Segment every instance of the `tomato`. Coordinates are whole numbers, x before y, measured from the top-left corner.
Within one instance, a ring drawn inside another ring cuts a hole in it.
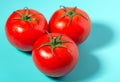
[[[33,47],[32,54],[33,59],[34,63],[40,71],[49,76],[56,77],[64,76],[65,75],[72,71],[74,67],[75,67],[78,60],[78,50],[77,46],[74,42],[74,41],[70,39],[70,38],[65,35],[60,35],[56,33],[52,33],[47,35],[45,35],[38,39],[35,43]]]
[[[49,29],[51,33],[60,33],[65,34],[70,37],[73,41],[75,41],[76,44],[79,44],[85,41],[88,36],[90,32],[91,26],[91,22],[89,17],[86,12],[76,7],[75,8],[69,7],[64,7],[60,9],[59,9],[55,12],[53,14],[49,22],[49,25],[50,29]]]
[[[31,51],[34,43],[37,39],[45,34],[45,30],[48,30],[48,26],[47,22],[45,18],[41,13],[37,11],[32,9],[24,8],[25,9],[21,9],[17,10],[10,15],[6,23],[5,29],[7,38],[8,38],[9,42],[17,48],[24,51]]]

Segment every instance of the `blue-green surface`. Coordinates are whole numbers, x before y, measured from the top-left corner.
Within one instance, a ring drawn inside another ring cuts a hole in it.
[[[0,82],[62,82],[112,82],[120,82],[120,8],[120,0],[0,0]],[[39,71],[34,65],[32,59],[31,54],[29,53],[22,52],[13,47],[7,40],[5,35],[5,31],[4,29],[5,23],[8,17],[13,11],[26,7],[32,8],[37,10],[44,14],[48,21],[49,21],[50,17],[55,10],[59,9],[59,5],[72,6],[72,7],[76,6],[86,11],[89,15],[91,19],[92,23],[92,28],[91,33],[89,37],[83,44],[78,46],[80,54],[79,62],[78,63],[75,69],[70,73],[64,77],[60,78],[51,78],[46,76]]]

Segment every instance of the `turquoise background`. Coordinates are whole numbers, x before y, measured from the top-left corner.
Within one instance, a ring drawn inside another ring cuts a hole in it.
[[[120,8],[120,0],[0,0],[0,82],[62,82],[112,82],[120,82]],[[92,28],[91,33],[88,39],[82,44],[78,46],[80,54],[80,58],[78,63],[76,67],[72,72],[65,76],[61,78],[52,78],[48,77],[43,74],[37,69],[33,63],[31,55],[31,53],[28,53],[22,52],[17,49],[10,44],[7,39],[5,35],[5,31],[4,29],[5,23],[9,15],[14,11],[18,9],[23,9],[21,8],[27,7],[35,9],[39,11],[44,14],[48,21],[49,21],[50,17],[55,10],[59,9],[59,5],[72,6],[72,7],[76,6],[82,9],[87,12],[91,19],[92,23]]]

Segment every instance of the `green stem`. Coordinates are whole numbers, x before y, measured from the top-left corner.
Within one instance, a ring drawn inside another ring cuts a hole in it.
[[[87,20],[88,20],[85,16],[80,13],[77,13],[75,10],[78,8],[76,7],[75,7],[71,10],[64,6],[59,6],[62,7],[65,9],[66,13],[59,18],[62,18],[66,16],[70,16],[68,17],[70,18],[68,22],[68,26],[69,26],[72,20],[74,15],[78,15],[82,17]]]
[[[25,14],[20,13],[22,12],[16,11],[14,12],[18,13],[21,17],[22,18],[18,18],[25,21],[32,21],[30,20],[36,21],[36,18],[32,18],[33,15],[36,15],[34,14],[29,14],[29,10],[26,6],[24,9],[25,9]]]
[[[38,48],[36,49],[38,49],[44,46],[51,46],[52,55],[53,53],[54,55],[54,50],[56,47],[60,47],[65,48],[71,50],[66,46],[62,44],[64,43],[72,43],[72,42],[65,40],[60,40],[63,35],[63,34],[58,35],[57,37],[53,38],[51,37],[53,36],[49,35],[51,34],[46,31],[47,35],[48,34],[50,41],[43,44]]]

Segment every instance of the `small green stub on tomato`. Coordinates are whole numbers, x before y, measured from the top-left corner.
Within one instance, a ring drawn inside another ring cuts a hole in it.
[[[33,14],[29,14],[29,9],[26,7],[23,9],[26,10],[25,14],[20,13],[22,12],[16,11],[14,12],[18,13],[21,17],[20,18],[16,18],[14,19],[19,20],[30,21],[34,20],[32,21],[37,20],[31,16],[35,15]]]
[[[71,51],[67,46],[63,45],[63,43],[72,43],[72,42],[65,40],[60,40],[60,38],[64,35],[62,34],[61,34],[54,38],[50,35],[51,34],[46,31],[47,35],[48,34],[50,41],[43,44],[38,48],[40,48],[44,46],[51,46],[52,53],[54,54],[53,50],[54,52],[54,48],[59,47],[66,48]]]
[[[76,7],[75,7],[71,10],[64,6],[59,6],[62,7],[65,9],[66,13],[60,17],[62,18],[66,16],[69,16],[70,20],[69,19],[68,26],[70,24],[74,15],[78,15],[82,17],[87,20],[88,20],[85,16],[80,13],[77,13],[75,10],[78,8]]]

